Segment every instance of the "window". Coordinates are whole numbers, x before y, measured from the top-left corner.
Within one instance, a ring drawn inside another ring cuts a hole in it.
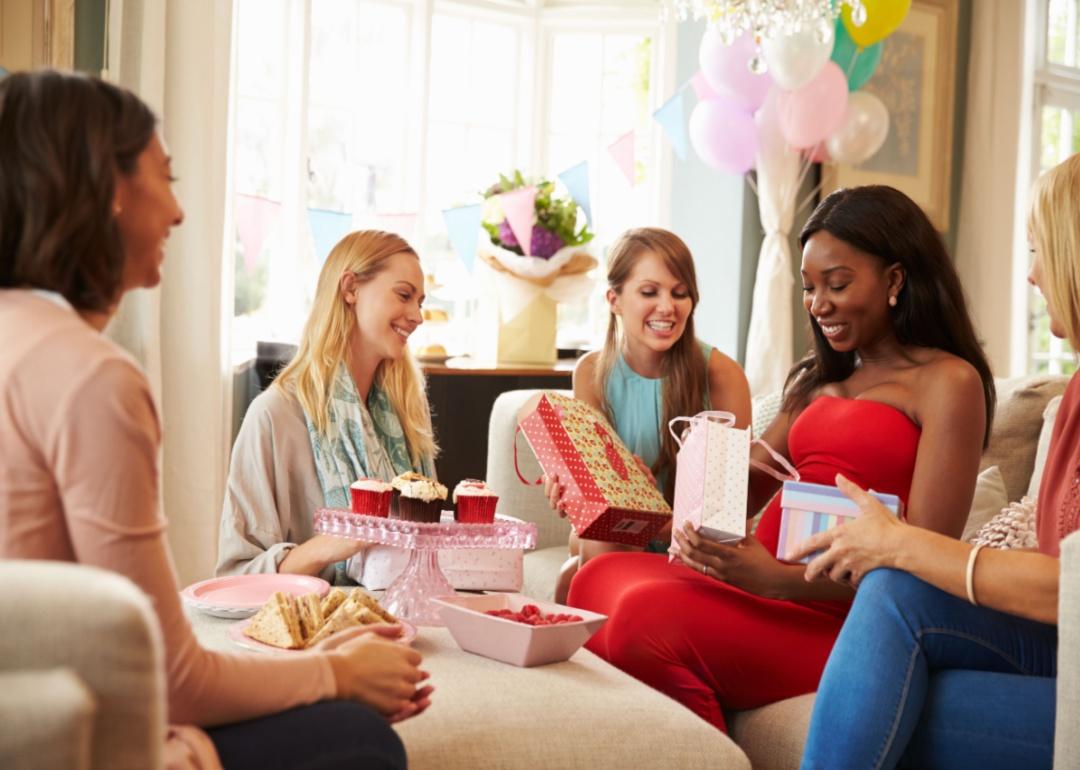
[[[296,341],[303,326],[326,245],[353,228],[379,227],[400,232],[420,251],[428,274],[429,305],[447,310],[452,322],[441,329],[442,339],[424,339],[437,329],[422,327],[415,344],[438,340],[454,353],[465,353],[479,297],[465,267],[451,250],[442,218],[443,209],[475,202],[500,173],[518,168],[528,175],[554,176],[584,159],[590,162],[594,228],[603,244],[627,226],[662,221],[661,192],[666,147],[650,117],[666,95],[657,89],[661,25],[653,2],[591,2],[578,7],[569,2],[458,0],[239,0],[237,20],[238,85],[235,96],[234,176],[236,197],[234,361],[250,359],[257,340]],[[602,317],[594,300],[561,308],[560,337],[573,344],[597,344]],[[629,186],[608,154],[607,146],[631,129],[636,130],[636,185]]]
[[[1078,17],[1078,0],[1049,0],[1040,7],[1046,32],[1036,52],[1035,92],[1033,178],[1080,150],[1080,28]],[[1076,370],[1076,357],[1067,342],[1055,337],[1050,333],[1045,301],[1033,287],[1028,293],[1029,337],[1028,355],[1029,369],[1032,373],[1071,374]]]

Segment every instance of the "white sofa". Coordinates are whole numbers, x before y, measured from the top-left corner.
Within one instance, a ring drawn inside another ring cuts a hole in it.
[[[570,531],[568,523],[551,512],[540,488],[523,485],[514,470],[514,440],[518,442],[518,460],[523,477],[533,480],[542,473],[524,438],[516,433],[516,413],[536,391],[513,391],[500,395],[493,408],[489,424],[487,482],[501,493],[500,512],[536,522],[539,532],[537,549],[525,557],[524,593],[538,598],[551,599],[559,568],[568,556],[566,542]],[[1043,427],[1043,413],[1049,400],[1062,393],[1067,380],[1059,377],[1035,377],[997,382],[998,402],[990,444],[984,454],[982,467],[999,466],[1006,500],[1019,500],[1027,491],[1035,467],[1036,450]],[[729,714],[730,735],[745,752],[755,770],[796,768],[799,764],[813,702],[813,693],[760,708]],[[1059,724],[1080,718],[1080,709],[1064,687],[1059,688]],[[754,426],[767,424],[780,401],[775,395],[755,400]],[[1080,743],[1080,724],[1066,731],[1070,747],[1073,738]],[[1080,622],[1080,607],[1074,605],[1072,622]],[[1074,542],[1072,546],[1076,559],[1080,543]],[[1071,649],[1063,640],[1061,650]],[[1074,662],[1080,668],[1080,652]],[[688,710],[687,718],[696,719]]]

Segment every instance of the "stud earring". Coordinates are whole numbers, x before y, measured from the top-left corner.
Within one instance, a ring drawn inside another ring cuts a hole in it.
[[[897,305],[897,297],[894,295],[890,295],[888,301],[889,306],[894,307]]]

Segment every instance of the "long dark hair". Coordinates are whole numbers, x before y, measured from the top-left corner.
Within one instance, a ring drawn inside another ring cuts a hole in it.
[[[674,417],[695,414],[707,407],[705,397],[708,387],[707,361],[695,336],[693,316],[700,299],[692,255],[686,244],[674,233],[659,228],[644,227],[629,230],[623,233],[611,248],[608,258],[608,288],[621,295],[625,283],[641,256],[650,251],[660,256],[668,270],[687,288],[692,305],[682,335],[665,354],[661,368],[662,384],[663,418],[660,428],[660,452],[651,469],[656,476],[666,472],[664,495],[669,501],[673,500],[677,444],[666,427]],[[606,385],[621,350],[622,341],[616,314],[610,313],[607,333],[596,371],[596,384],[603,410],[614,423],[613,415],[606,399]]]
[[[79,310],[104,311],[120,296],[124,253],[112,210],[117,174],[132,174],[139,155],[151,142],[157,122],[151,110],[132,93],[94,77],[45,69],[31,73],[13,73],[0,81],[0,288],[40,288],[57,292]]]
[[[891,312],[894,333],[901,344],[940,349],[967,361],[976,369],[983,384],[986,413],[985,447],[989,439],[996,397],[991,371],[973,328],[959,278],[941,238],[921,208],[904,193],[888,186],[872,185],[837,190],[825,198],[813,212],[800,233],[802,247],[816,233],[823,230],[859,250],[879,258],[887,266],[898,262],[905,271],[905,281]],[[785,384],[784,409],[789,412],[805,405],[811,393],[825,383],[844,381],[856,371],[857,352],[838,352],[830,346],[813,316],[808,320],[813,334],[813,349],[791,369]]]

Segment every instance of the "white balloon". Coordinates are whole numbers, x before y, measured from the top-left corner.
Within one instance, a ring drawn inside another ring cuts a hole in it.
[[[870,158],[882,147],[888,134],[890,121],[888,111],[879,98],[872,94],[857,90],[849,95],[848,106],[844,124],[826,140],[826,148],[834,161],[850,165],[856,165]]]
[[[830,59],[834,41],[834,30],[831,24],[821,28],[809,26],[796,33],[764,39],[760,45],[768,68],[767,72],[781,89],[792,91],[797,90],[814,79]]]

